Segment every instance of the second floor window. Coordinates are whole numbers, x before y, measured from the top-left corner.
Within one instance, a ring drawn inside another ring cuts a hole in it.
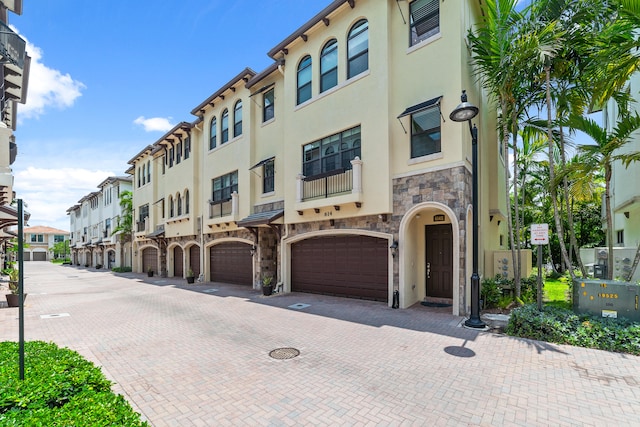
[[[263,98],[263,122],[265,122],[273,118],[274,118],[274,89],[272,88],[264,93]]]
[[[148,161],[147,164],[147,182],[150,183],[151,181],[151,161]]]
[[[337,85],[337,80],[338,56],[337,41],[334,39],[328,42],[327,42],[322,51],[320,61],[320,92],[323,92]]]
[[[411,158],[419,157],[440,152],[441,147],[440,113],[439,106],[435,106],[411,115]]]
[[[184,143],[184,159],[186,160],[189,158],[190,154],[191,147],[190,138],[191,137],[187,136]]]
[[[190,203],[189,192],[190,191],[186,190],[184,200],[185,198],[185,204],[184,208],[185,210],[185,214],[189,214],[189,205]]]
[[[239,100],[235,105],[234,112],[234,137],[237,137],[242,134],[242,101]]]
[[[307,177],[343,170],[347,170],[352,168],[351,162],[356,156],[361,157],[361,135],[360,126],[327,137],[303,146],[303,174]]]
[[[238,174],[237,171],[212,179],[212,202],[219,202],[226,201],[231,199],[231,194],[238,191]]]
[[[140,222],[144,222],[145,219],[149,217],[149,205],[147,204],[139,207],[139,220]]]
[[[183,145],[181,141],[180,143],[177,144],[176,151],[176,164],[180,163],[182,159],[182,149]]]
[[[348,74],[347,78],[351,78],[367,70],[368,70],[368,53],[369,49],[368,36],[368,21],[364,20],[360,20],[354,25],[349,34],[348,39]]]
[[[268,193],[274,191],[274,161],[273,159],[266,162],[263,166],[263,193]]]
[[[210,125],[210,133],[209,148],[210,150],[216,147],[217,143],[217,121],[215,117],[214,116],[211,120]]]
[[[312,61],[311,56],[305,56],[298,66],[297,77],[297,105],[301,104],[305,102],[311,98],[312,88],[311,89],[312,83]]]
[[[228,142],[229,138],[229,123],[228,118],[229,120],[229,114],[227,109],[225,109],[222,114],[221,121],[221,144]]]
[[[32,234],[31,237],[31,242],[43,243],[44,241],[44,236],[41,234]]]

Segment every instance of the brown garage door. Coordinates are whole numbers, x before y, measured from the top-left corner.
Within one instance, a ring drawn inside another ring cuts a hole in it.
[[[183,264],[183,252],[181,248],[179,247],[175,247],[173,251],[174,265],[174,277],[184,277]]]
[[[292,291],[317,293],[357,298],[369,299],[388,302],[388,240],[365,236],[331,236],[304,240],[293,244],[291,251]]]
[[[33,255],[33,261],[46,261],[46,252],[34,252]]]
[[[211,281],[218,282],[246,285],[251,286],[253,281],[252,258],[250,251],[251,246],[247,244],[238,242],[230,242],[212,246],[210,250],[210,255]]]
[[[201,272],[200,265],[200,250],[199,246],[195,245],[194,245],[189,248],[189,250],[190,266],[194,273],[195,277],[199,276]]]
[[[158,274],[157,259],[157,248],[147,248],[142,251],[143,255],[143,272],[147,273],[149,269],[153,270],[154,273]]]

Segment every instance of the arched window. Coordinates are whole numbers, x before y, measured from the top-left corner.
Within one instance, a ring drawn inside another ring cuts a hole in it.
[[[225,109],[222,114],[221,123],[221,144],[228,142],[229,138],[229,125],[228,118],[229,114],[227,109]]]
[[[216,117],[211,118],[210,127],[210,135],[209,148],[210,150],[216,147],[217,143],[217,122]]]
[[[189,206],[190,202],[189,197],[189,191],[187,190],[185,190],[185,197],[184,195],[185,203],[185,214],[189,214]]]
[[[169,218],[172,218],[174,215],[174,207],[173,198],[170,194],[168,202],[169,206]]]
[[[142,185],[145,185],[146,183],[146,166],[147,165],[143,164],[142,169]]]
[[[367,70],[368,70],[368,21],[364,20],[360,20],[354,25],[349,33],[348,40],[348,74],[347,78],[351,78]]]
[[[338,50],[338,46],[337,41],[334,39],[326,43],[321,53],[320,64],[320,92],[323,92],[337,85]]]
[[[303,58],[298,67],[297,76],[297,105],[301,104],[310,99],[312,90],[311,91],[312,81],[312,67],[311,69],[312,61],[311,56],[307,56]]]
[[[176,195],[177,211],[177,216],[181,216],[182,214],[182,199],[179,193]]]
[[[234,110],[234,137],[237,137],[242,134],[242,101],[240,100],[236,102]]]

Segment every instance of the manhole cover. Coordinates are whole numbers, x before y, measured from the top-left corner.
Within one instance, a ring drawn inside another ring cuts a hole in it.
[[[281,360],[290,359],[297,357],[300,353],[300,351],[294,348],[280,348],[272,350],[269,354],[269,356],[275,359]]]

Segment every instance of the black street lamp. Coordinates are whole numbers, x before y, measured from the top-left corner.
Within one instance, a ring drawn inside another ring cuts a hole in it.
[[[451,121],[462,122],[467,120],[472,138],[472,210],[473,262],[473,271],[471,277],[471,313],[470,318],[465,321],[464,325],[471,328],[482,329],[486,327],[485,323],[481,320],[479,314],[480,292],[480,279],[478,271],[478,168],[478,130],[474,123],[473,127],[471,121],[479,112],[479,108],[468,102],[465,90],[462,90],[461,103],[451,112],[450,117]]]

